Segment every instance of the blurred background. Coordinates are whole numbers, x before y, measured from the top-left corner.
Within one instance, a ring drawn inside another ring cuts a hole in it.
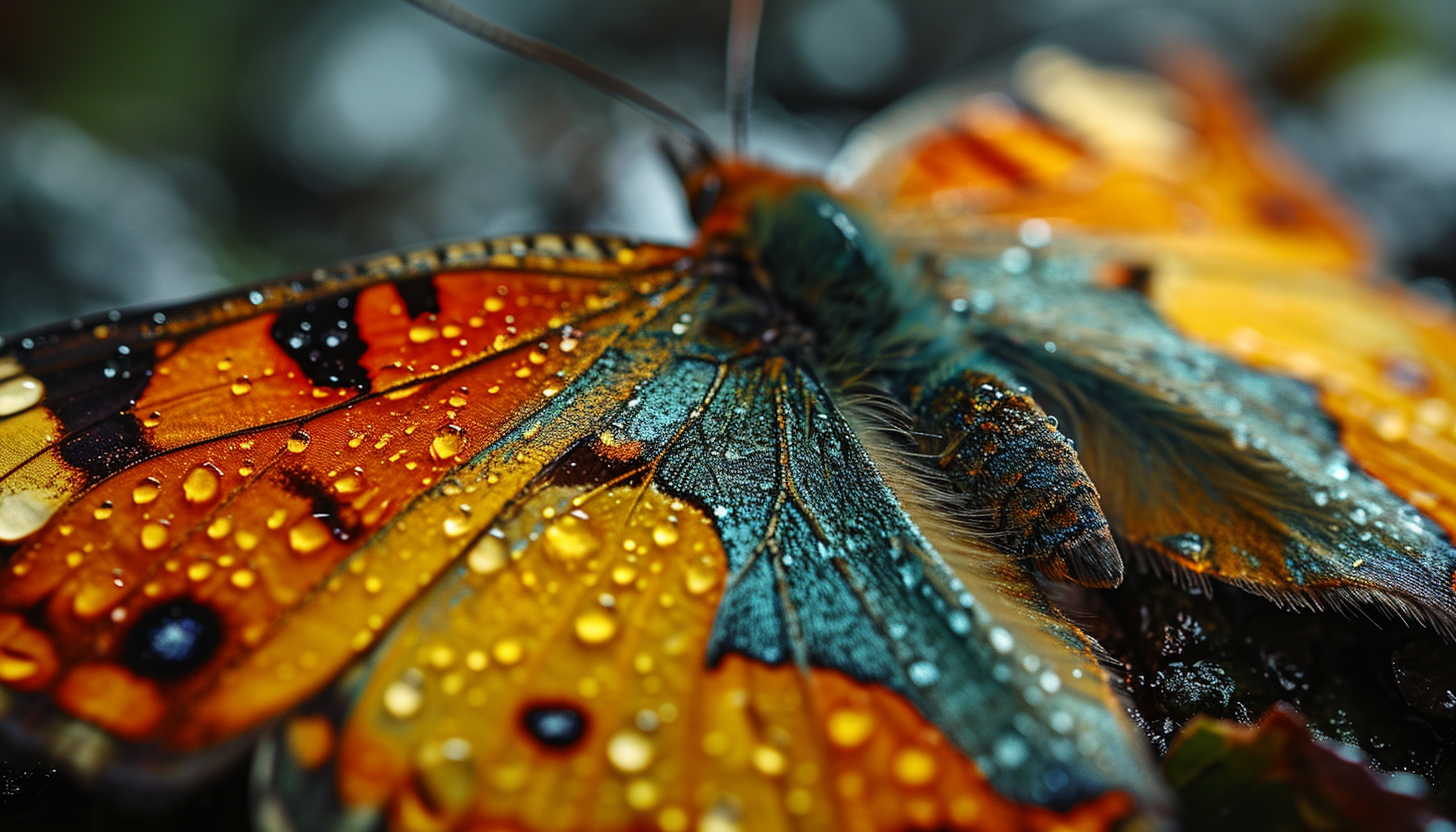
[[[100,0],[78,3],[2,0],[0,21],[0,333],[115,305],[171,300],[387,248],[443,238],[586,226],[675,242],[691,233],[675,184],[655,151],[653,123],[557,71],[533,66],[473,40],[398,0]],[[1142,63],[1171,36],[1195,36],[1226,56],[1283,139],[1346,194],[1377,231],[1393,270],[1448,298],[1456,266],[1456,2],[1422,0],[768,0],[761,49],[754,150],[788,165],[819,170],[856,123],[916,88],[951,75],[1002,68],[1032,42],[1059,41],[1102,61]],[[551,41],[634,81],[723,137],[722,92],[727,0],[474,0],[473,9]]]
[[[383,249],[445,238],[585,227],[682,242],[691,232],[676,183],[655,150],[655,124],[555,70],[533,66],[473,40],[397,0],[99,0],[83,3],[0,0],[0,333],[118,305],[169,301]],[[1382,241],[1388,268],[1448,304],[1456,274],[1456,2],[1435,0],[767,0],[752,141],[755,152],[799,169],[820,170],[855,124],[922,85],[953,76],[1002,70],[1031,44],[1059,41],[1099,61],[1143,65],[1172,39],[1194,37],[1223,54],[1281,138],[1353,203]],[[635,82],[724,138],[723,62],[728,0],[469,0],[473,9],[558,45]],[[50,768],[0,768],[0,806],[26,828],[131,828],[91,804]],[[245,774],[241,767],[228,783],[189,802],[175,828],[246,829]]]

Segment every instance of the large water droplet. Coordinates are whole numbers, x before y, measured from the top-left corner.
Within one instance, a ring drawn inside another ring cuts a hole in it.
[[[423,704],[423,694],[418,684],[411,679],[401,679],[393,682],[385,689],[383,696],[383,704],[386,712],[397,719],[409,719],[419,712]]]
[[[134,502],[139,505],[151,503],[158,498],[160,491],[160,482],[154,478],[148,477],[136,485],[133,490],[132,494]]]
[[[143,548],[149,550],[156,550],[166,545],[169,535],[167,527],[158,522],[148,522],[142,528],[140,534],[140,542]]]
[[[508,552],[504,542],[490,535],[484,535],[474,544],[467,557],[467,564],[472,571],[478,574],[488,574],[496,572],[505,566],[508,561]]]
[[[28,375],[22,375],[0,382],[0,417],[7,417],[26,410],[40,402],[44,395],[45,390],[42,381]]]
[[[41,529],[62,504],[53,493],[33,489],[14,493],[0,493],[0,542],[11,543],[18,541]]]
[[[616,769],[624,773],[638,773],[646,769],[652,762],[655,750],[650,739],[638,732],[631,730],[623,730],[614,735],[608,742],[607,749],[608,759]]]
[[[183,483],[184,494],[187,501],[196,504],[208,502],[214,499],[218,495],[220,480],[220,476],[216,469],[209,465],[203,465],[195,468],[188,474]]]
[[[298,521],[289,531],[289,546],[296,552],[303,555],[311,554],[324,546],[331,538],[329,527],[316,517],[308,516]]]
[[[556,557],[565,560],[577,560],[590,554],[598,548],[600,543],[586,523],[569,514],[556,520],[545,532],[545,541],[547,550]]]
[[[659,523],[654,528],[652,534],[653,541],[659,546],[665,547],[670,546],[677,542],[679,538],[679,533],[676,527],[669,523]]]
[[[431,456],[438,461],[450,460],[461,452],[463,429],[455,425],[448,425],[433,438],[430,447]]]
[[[310,435],[301,429],[294,432],[287,441],[286,446],[288,451],[294,453],[301,453],[309,447],[310,439]]]

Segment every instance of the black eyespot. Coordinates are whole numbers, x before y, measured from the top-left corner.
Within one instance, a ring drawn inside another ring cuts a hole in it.
[[[583,712],[571,705],[552,705],[528,708],[522,715],[522,724],[530,736],[547,748],[556,749],[566,749],[577,743],[586,732],[587,720]]]
[[[349,294],[349,303],[341,305],[335,302],[319,300],[280,311],[271,329],[271,335],[275,343],[298,364],[299,368],[314,385],[322,387],[370,389],[369,373],[359,362],[368,347],[360,336],[349,307],[353,305],[355,298]],[[427,303],[427,298],[415,298],[420,303]]]
[[[222,625],[216,613],[208,607],[188,599],[179,599],[150,608],[139,617],[125,636],[122,653],[123,664],[137,675],[160,680],[170,680],[184,677],[203,665],[212,657],[221,641]]]

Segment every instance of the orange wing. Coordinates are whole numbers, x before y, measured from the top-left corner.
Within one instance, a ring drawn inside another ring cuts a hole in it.
[[[414,524],[407,534],[395,520],[413,502],[411,520],[450,534],[462,522],[445,475],[528,418],[652,309],[650,299],[676,290],[678,250],[631,246],[620,240],[542,235],[393,256],[155,315],[111,316],[75,332],[65,328],[23,335],[8,346],[0,390],[0,538],[13,550],[0,581],[0,680],[14,690],[48,697],[59,709],[124,739],[183,750],[210,745],[258,726],[317,689],[374,642],[376,635],[449,560],[450,548],[424,544]],[[63,720],[42,727],[34,742],[60,744]],[[91,769],[103,762],[92,746],[77,763]]]
[[[949,232],[1013,232],[1028,218],[1123,258],[1157,258],[1180,253],[1358,275],[1370,270],[1372,254],[1365,232],[1334,196],[1267,137],[1234,85],[1212,58],[1187,48],[1170,65],[1171,83],[1138,73],[1097,68],[1058,48],[1030,52],[1017,66],[1017,91],[1040,110],[1039,114],[1021,108],[1004,94],[957,86],[922,94],[871,122],[854,137],[836,162],[833,178],[841,188],[870,203],[891,233],[943,228]],[[1044,232],[1029,228],[1033,241]]]

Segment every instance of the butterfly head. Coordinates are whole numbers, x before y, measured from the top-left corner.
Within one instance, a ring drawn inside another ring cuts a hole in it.
[[[703,261],[728,265],[716,272],[741,286],[747,284],[779,310],[772,325],[781,329],[786,322],[802,325],[836,361],[867,350],[894,318],[892,311],[906,304],[905,292],[888,269],[880,248],[853,206],[820,179],[738,159],[711,161],[684,177],[684,186],[700,231],[696,246]]]

